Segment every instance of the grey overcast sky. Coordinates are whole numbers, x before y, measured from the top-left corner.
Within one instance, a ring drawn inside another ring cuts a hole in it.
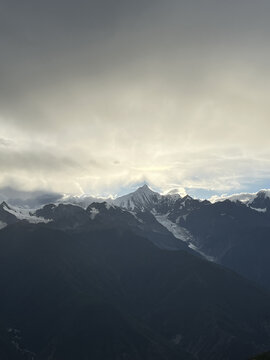
[[[270,0],[264,0],[106,0],[0,0],[0,187],[25,191],[47,191],[51,193],[89,193],[97,195],[119,194],[145,181],[162,192],[174,188],[199,195],[257,190],[262,187],[270,187],[270,106],[269,76],[270,68]]]

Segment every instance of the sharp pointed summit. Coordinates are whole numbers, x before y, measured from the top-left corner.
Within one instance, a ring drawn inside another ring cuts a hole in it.
[[[173,205],[172,204],[180,198],[179,194],[170,195],[162,195],[157,192],[153,191],[146,183],[132,193],[119,197],[114,200],[114,205],[119,206],[126,209],[130,211],[146,211],[144,210],[153,211],[159,209],[169,204]]]
[[[0,206],[2,209],[5,208],[10,209],[10,208],[6,202],[4,200],[0,205]]]
[[[120,197],[114,200],[114,204],[123,208],[130,210],[138,210],[143,211],[147,209],[147,210],[151,210],[158,202],[161,197],[159,193],[152,191],[147,184],[144,184],[144,185],[140,187],[135,191],[129,194]]]
[[[135,192],[136,194],[136,192],[139,193],[157,193],[153,191],[148,185],[148,184],[145,183],[145,184],[139,187]]]

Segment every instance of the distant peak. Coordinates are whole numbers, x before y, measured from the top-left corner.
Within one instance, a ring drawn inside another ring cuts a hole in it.
[[[191,196],[187,194],[188,195],[185,195],[182,199],[183,201],[190,200],[194,200]]]
[[[139,187],[136,191],[141,191],[146,192],[149,191],[147,192],[152,192],[152,191],[147,184],[142,185],[144,186]]]
[[[10,208],[6,202],[4,201],[0,204],[1,208],[7,207],[6,208],[10,209]]]
[[[258,197],[262,198],[266,198],[267,196],[267,190],[260,190],[257,194]]]
[[[179,194],[179,192],[177,188],[173,189],[172,189],[167,192],[166,195],[172,195]]]

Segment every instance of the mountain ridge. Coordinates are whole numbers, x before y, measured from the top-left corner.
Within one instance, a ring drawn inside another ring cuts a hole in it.
[[[162,195],[154,191],[145,184],[135,191],[114,200],[93,202],[86,207],[79,204],[63,203],[48,204],[37,210],[32,210],[10,206],[4,201],[0,207],[0,230],[14,223],[23,221],[33,223],[43,223],[48,227],[69,231],[78,232],[83,229],[98,228],[109,228],[117,226],[121,229],[130,229],[137,234],[147,238],[160,248],[174,251],[181,249],[192,253],[230,268],[242,275],[259,284],[270,289],[270,268],[266,255],[270,250],[270,244],[267,240],[270,236],[270,200],[268,191],[261,190],[248,204],[244,201],[225,199],[213,203],[207,200],[194,199],[188,195],[182,197],[174,194]]]

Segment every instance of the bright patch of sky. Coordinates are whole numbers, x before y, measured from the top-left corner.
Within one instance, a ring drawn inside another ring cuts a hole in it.
[[[145,182],[162,193],[176,188],[182,193],[188,192],[197,197],[208,197],[218,194],[252,191],[270,187],[269,110],[270,94],[267,80],[270,76],[269,23],[270,1],[263,0],[218,1],[214,0],[168,1],[155,0],[121,1],[112,2],[104,0],[77,1],[55,0],[40,1],[2,0],[0,17],[1,27],[0,46],[0,188],[13,188],[25,193],[36,191],[53,194],[90,194],[98,196],[123,195]]]

